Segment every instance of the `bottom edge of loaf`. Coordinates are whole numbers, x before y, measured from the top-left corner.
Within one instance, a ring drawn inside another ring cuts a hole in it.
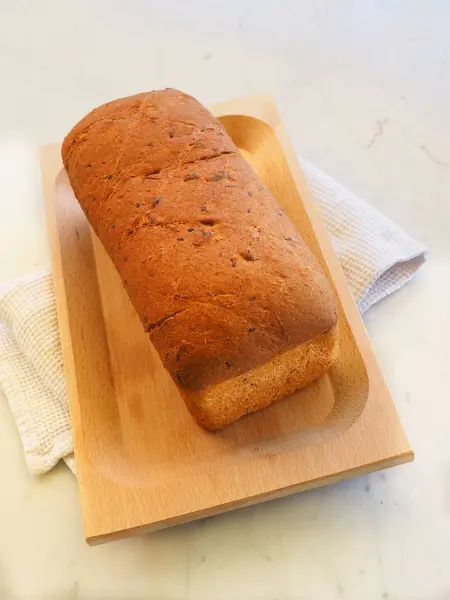
[[[212,431],[225,427],[245,415],[262,409],[308,385],[326,372],[337,357],[338,351],[338,324],[329,330],[298,346],[275,357],[270,361],[247,372],[198,392],[180,390],[189,411],[199,426]]]

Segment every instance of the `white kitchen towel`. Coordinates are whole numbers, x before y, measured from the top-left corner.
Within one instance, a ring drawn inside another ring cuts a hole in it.
[[[0,290],[0,389],[8,400],[21,437],[29,470],[36,475],[49,470],[62,458],[75,473],[72,438],[52,279],[50,273],[16,282]],[[361,313],[373,304],[404,285],[416,272],[426,259],[426,248],[408,236],[403,230],[366,203],[335,182],[309,163],[301,160],[302,166],[312,193],[320,208],[334,248],[343,268]]]
[[[346,276],[361,313],[365,312],[371,306],[404,285],[426,261],[426,248],[421,244],[410,237],[405,231],[364,201],[359,198],[308,162],[299,158],[310,190],[319,207],[334,249]]]
[[[29,471],[35,474],[44,473],[52,468],[62,457],[75,473],[75,462],[73,456],[73,444],[56,310],[56,305],[51,274],[45,274],[17,281],[0,289],[0,389],[7,398],[21,438]]]

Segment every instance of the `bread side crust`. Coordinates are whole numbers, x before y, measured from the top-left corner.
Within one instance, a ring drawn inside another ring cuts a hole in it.
[[[241,375],[207,388],[200,392],[191,392],[180,389],[182,395],[188,409],[199,426],[210,431],[219,430],[247,414],[260,410],[308,385],[325,373],[337,357],[339,346],[339,329],[337,323],[330,330],[275,357],[268,362]]]

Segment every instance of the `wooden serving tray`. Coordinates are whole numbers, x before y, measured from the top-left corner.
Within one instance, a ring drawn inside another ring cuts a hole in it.
[[[150,531],[315,487],[412,460],[413,454],[376,361],[359,314],[273,102],[266,96],[253,96],[217,105],[212,109],[317,256],[336,291],[340,307],[341,352],[339,360],[325,376],[306,389],[240,421],[218,433],[207,433],[196,426],[143,329],[107,254],[91,230],[74,197],[61,163],[59,144],[43,148],[41,158],[58,314],[70,405],[82,511],[86,540],[91,544]]]

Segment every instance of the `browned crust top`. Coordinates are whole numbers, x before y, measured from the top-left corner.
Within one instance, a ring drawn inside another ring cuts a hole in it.
[[[164,364],[176,382],[185,389],[200,390],[251,369],[331,328],[338,320],[335,301],[325,276],[304,242],[278,204],[240,153],[220,123],[192,97],[176,90],[168,89],[120,99],[96,108],[77,124],[64,140],[61,153],[76,197],[119,272],[133,304]]]

